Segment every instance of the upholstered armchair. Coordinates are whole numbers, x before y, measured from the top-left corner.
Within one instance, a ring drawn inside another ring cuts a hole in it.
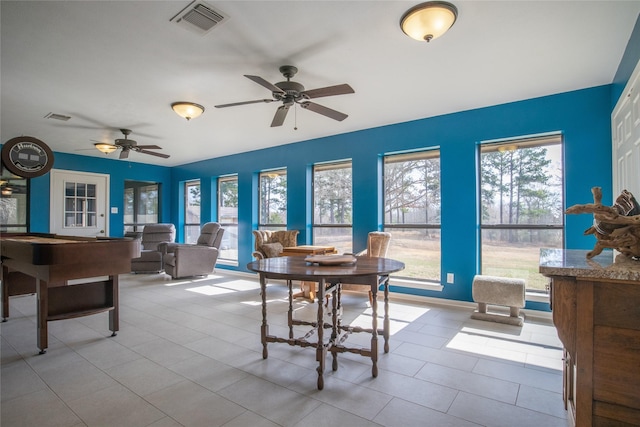
[[[391,239],[391,233],[375,231],[368,234],[367,249],[355,254],[356,256],[379,257],[384,258],[387,254]],[[342,288],[346,290],[360,290],[364,286],[370,287],[370,285],[350,284],[343,284]],[[372,305],[373,297],[371,290],[369,289],[369,300]]]
[[[170,243],[162,245],[161,249],[164,253],[163,257],[165,273],[170,275],[173,279],[196,276],[205,276],[214,272],[215,267],[219,254],[219,249],[224,232],[224,230],[219,223],[211,222],[202,226],[200,235],[197,240],[196,244],[186,244]]]
[[[356,254],[356,256],[381,257],[384,258],[387,254],[391,239],[391,233],[375,231],[368,234],[367,249],[364,250]]]
[[[175,225],[168,223],[161,223],[159,224],[150,224],[145,226],[142,232],[141,239],[141,256],[137,258],[132,259],[131,264],[131,271],[135,273],[157,273],[163,271],[163,255],[158,249],[159,245],[163,243],[174,242],[176,234]]]
[[[268,230],[254,230],[253,233],[255,237],[255,249],[252,255],[255,259],[261,259],[275,257],[279,256],[285,247],[292,247],[297,246],[297,237],[299,233],[299,230],[280,230],[276,231]]]

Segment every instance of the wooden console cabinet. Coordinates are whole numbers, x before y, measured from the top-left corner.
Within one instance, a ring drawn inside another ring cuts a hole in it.
[[[640,262],[606,252],[590,260],[585,259],[587,251],[573,250],[541,249],[540,272],[551,279],[551,306],[554,323],[564,347],[564,381],[563,394],[570,421],[577,426],[621,426],[640,425]]]

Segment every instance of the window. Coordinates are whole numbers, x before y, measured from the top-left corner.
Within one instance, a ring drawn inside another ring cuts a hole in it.
[[[400,274],[406,278],[440,282],[441,262],[440,223],[441,225],[440,170],[440,155],[439,150],[426,151],[385,156],[384,161],[384,229],[392,234],[388,257],[405,262],[405,269]]]
[[[285,230],[287,225],[287,177],[286,170],[277,170],[260,172],[259,181],[259,229],[264,230]]]
[[[159,190],[160,184],[156,183],[132,181],[125,181],[124,200],[124,231],[141,231],[146,224],[155,224],[159,222]]]
[[[201,189],[199,180],[195,180],[185,182],[185,189],[184,194],[185,200],[184,205],[185,209],[184,216],[184,242],[190,244],[195,244],[199,236],[201,227]]]
[[[28,232],[29,189],[29,180],[12,174],[4,168],[0,167],[2,170],[2,175],[0,175],[0,232]]]
[[[218,221],[225,230],[223,236],[223,238],[220,249],[220,259],[230,261],[238,261],[238,179],[236,175],[218,178]]]
[[[351,161],[338,163],[315,165],[313,171],[314,222],[313,227],[313,244],[332,246],[336,248],[339,253],[352,253],[352,170]]]
[[[96,184],[80,183],[65,181],[65,191],[64,228],[70,228],[77,227],[81,228],[88,227],[96,227],[97,221],[97,213]]]
[[[480,178],[481,184],[481,266],[483,274],[506,277],[525,278],[527,290],[544,292],[549,281],[538,272],[540,247],[562,248],[564,244],[563,183],[562,141],[560,135],[549,136],[482,144],[480,148],[481,156]]]

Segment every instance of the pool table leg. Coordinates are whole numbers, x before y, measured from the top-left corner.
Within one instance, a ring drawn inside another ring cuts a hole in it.
[[[8,285],[7,281],[9,276],[8,272],[8,268],[2,265],[2,277],[0,278],[2,281],[2,285],[0,289],[2,302],[2,322],[6,322],[9,316],[9,292]]]
[[[48,329],[47,325],[48,311],[48,285],[46,281],[38,279],[36,279],[37,299],[37,345],[40,350],[39,354],[45,354],[48,347]]]
[[[119,275],[114,275],[109,277],[112,295],[113,310],[109,311],[109,328],[112,332],[112,337],[117,335],[117,333],[119,330]]]

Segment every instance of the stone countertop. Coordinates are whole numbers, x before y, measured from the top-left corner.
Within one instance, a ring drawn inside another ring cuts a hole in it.
[[[540,252],[539,272],[546,276],[563,276],[602,279],[634,281],[640,282],[640,260],[633,260],[610,250],[606,250],[591,259],[587,259],[586,255],[590,250],[572,250],[554,249],[542,248]]]

